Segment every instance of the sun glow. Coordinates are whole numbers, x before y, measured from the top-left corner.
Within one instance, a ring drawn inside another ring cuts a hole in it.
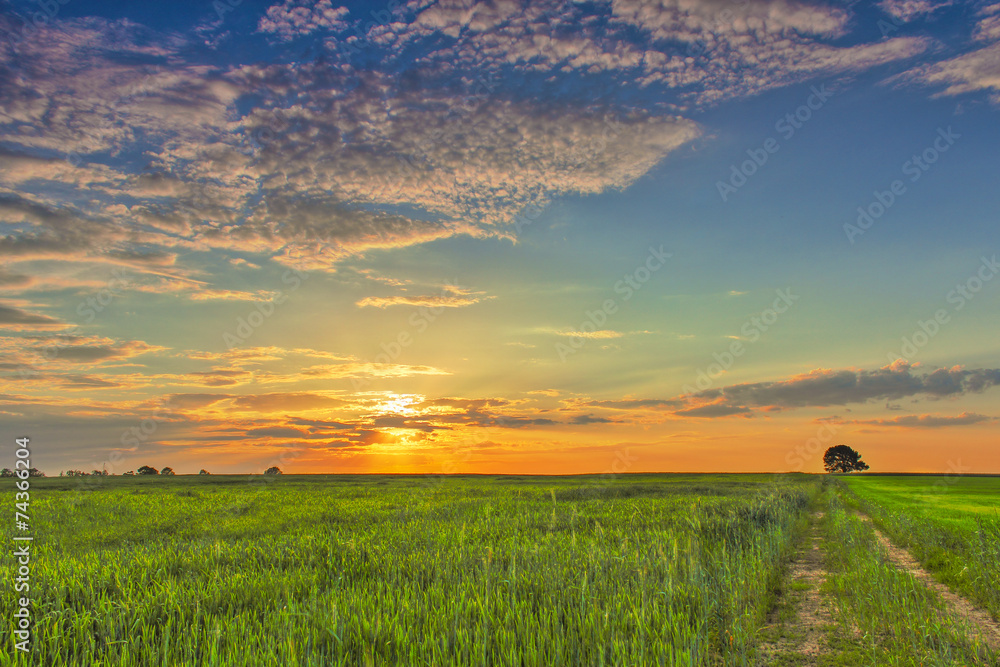
[[[388,392],[380,398],[379,402],[372,406],[371,410],[374,414],[383,415],[395,415],[411,417],[421,413],[411,406],[419,404],[425,400],[425,396],[414,394],[399,394]]]

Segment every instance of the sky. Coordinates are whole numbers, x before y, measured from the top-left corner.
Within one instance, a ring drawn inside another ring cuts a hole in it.
[[[46,472],[171,466],[177,473],[254,473],[276,464],[286,473],[570,473],[822,471],[822,453],[835,444],[852,445],[877,472],[999,473],[1000,301],[997,164],[1000,147],[1000,4],[919,0],[799,2],[788,0],[615,0],[607,2],[416,0],[153,3],[26,0],[0,2],[0,412],[5,440],[30,437],[33,464]]]

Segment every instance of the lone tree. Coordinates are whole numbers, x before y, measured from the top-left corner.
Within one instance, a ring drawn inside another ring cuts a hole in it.
[[[276,466],[273,466],[264,471],[264,475],[281,475],[282,471]]]
[[[209,475],[212,474],[208,471],[204,469],[201,469],[198,474],[201,475]]]
[[[830,473],[845,473],[868,470],[870,466],[862,460],[859,452],[846,445],[837,445],[828,449],[825,453],[823,458],[825,470]]]
[[[164,475],[171,476],[175,474],[172,468],[168,467],[166,467],[161,470],[159,474],[162,476]]]
[[[142,466],[136,471],[140,475],[156,475],[160,473],[156,468],[149,466]]]

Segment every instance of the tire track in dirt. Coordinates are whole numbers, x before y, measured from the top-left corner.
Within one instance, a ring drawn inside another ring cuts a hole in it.
[[[947,586],[934,579],[907,550],[896,546],[878,529],[867,515],[858,512],[857,516],[863,520],[870,523],[878,540],[887,553],[889,558],[897,568],[909,573],[926,586],[941,595],[945,602],[948,610],[952,615],[964,619],[978,634],[981,639],[994,651],[1000,652],[1000,627],[985,610],[978,608],[965,598],[954,592]]]
[[[772,610],[768,619],[768,627],[773,628],[781,625],[789,631],[790,636],[781,638],[774,642],[766,642],[761,645],[761,665],[772,665],[784,658],[805,658],[799,665],[816,666],[820,657],[826,653],[823,638],[825,629],[833,624],[832,615],[820,592],[820,588],[827,578],[822,547],[823,538],[818,528],[818,524],[824,513],[818,512],[810,515],[809,534],[797,551],[790,565],[788,577],[792,590],[798,583],[802,589],[794,594],[794,617],[789,621],[781,623],[778,609]]]

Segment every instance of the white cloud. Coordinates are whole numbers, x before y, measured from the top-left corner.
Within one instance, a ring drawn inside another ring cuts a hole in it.
[[[934,96],[953,96],[983,90],[989,92],[992,101],[996,104],[1000,104],[1000,41],[984,48],[947,60],[913,69],[891,80],[898,81],[910,81],[931,86],[944,87]]]
[[[299,0],[286,0],[281,4],[271,6],[260,20],[258,27],[259,32],[278,34],[285,41],[321,30],[334,31],[346,28],[345,18],[349,12],[346,7],[333,7],[331,0],[321,0],[314,2]]]
[[[516,213],[564,194],[591,194],[628,187],[669,155],[703,133],[689,118],[606,99],[591,106],[533,101],[501,91],[490,77],[500,66],[544,71],[609,72],[642,85],[659,85],[704,105],[812,77],[862,69],[913,55],[926,46],[918,37],[838,48],[820,40],[843,35],[850,17],[845,9],[777,0],[735,4],[686,0],[654,6],[630,0],[616,0],[600,22],[579,4],[507,1],[486,4],[449,0],[432,4],[412,3],[405,10],[413,23],[381,23],[370,30],[396,34],[397,42],[451,39],[413,62],[420,86],[391,71],[358,70],[332,56],[330,60],[222,67],[189,62],[183,37],[156,34],[133,23],[85,19],[54,21],[20,43],[16,77],[9,61],[0,61],[0,73],[8,83],[0,92],[0,142],[7,146],[0,172],[0,217],[25,229],[0,240],[0,255],[20,258],[109,256],[137,245],[199,251],[221,249],[269,257],[305,268],[329,269],[347,257],[460,235],[506,235]],[[316,5],[287,0],[270,8],[259,29],[283,38],[345,28],[346,10],[323,0]],[[115,156],[140,153],[148,161],[141,172]],[[705,50],[689,57],[684,50],[704,39]],[[634,40],[635,29],[646,34],[652,47]],[[484,76],[454,76],[460,66]],[[461,82],[461,89],[441,85],[446,80]]]
[[[987,90],[993,104],[1000,104],[1000,41],[1000,3],[983,7],[978,13],[981,17],[974,27],[972,36],[975,41],[988,43],[989,45],[952,58],[914,68],[888,80],[892,82],[910,82],[942,88],[934,96],[951,96]]]
[[[854,72],[917,54],[927,49],[927,39],[913,37],[849,46],[835,46],[824,41],[846,35],[851,15],[847,8],[781,0],[752,0],[736,3],[726,0],[615,0],[610,3],[610,21],[602,21],[583,5],[550,1],[535,2],[469,3],[462,0],[449,0],[424,6],[412,2],[409,9],[417,15],[412,23],[376,28],[380,41],[392,29],[396,44],[443,34],[453,40],[422,59],[439,68],[459,67],[503,72],[505,68],[580,73],[613,72],[645,86],[654,85],[673,91],[682,98],[704,106],[750,95],[817,76]],[[635,40],[636,28],[646,35],[644,40]]]
[[[933,0],[883,0],[877,4],[881,9],[891,16],[903,22],[908,22],[916,18],[929,15],[940,9],[951,5],[953,3],[949,0],[937,2]]]

